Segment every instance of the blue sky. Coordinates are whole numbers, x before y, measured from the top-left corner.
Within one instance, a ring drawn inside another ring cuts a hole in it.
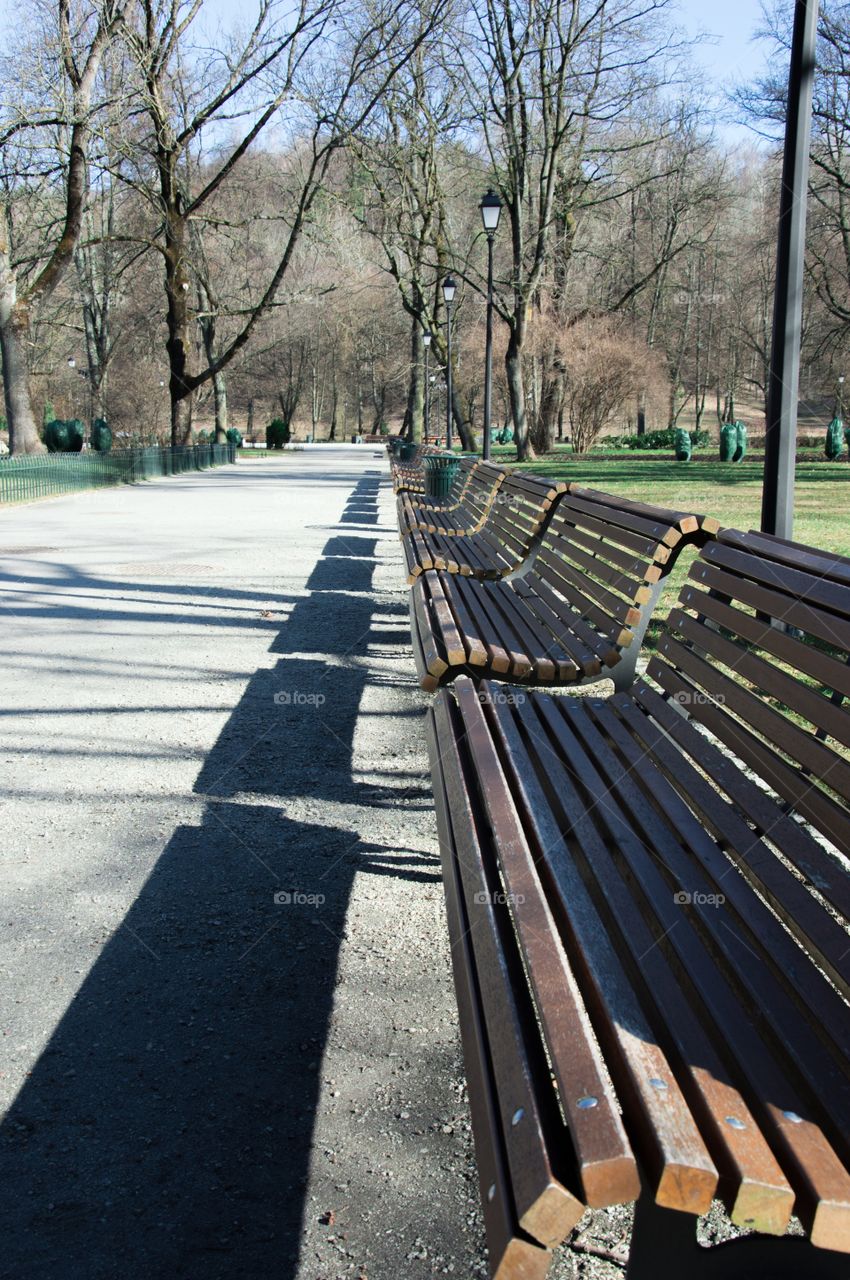
[[[751,39],[760,18],[760,0],[678,0],[678,23],[691,37],[703,33],[713,37],[693,52],[695,58],[719,90],[734,80],[756,76],[765,65],[766,46]],[[256,0],[204,0],[204,14],[208,22],[229,26],[234,20],[243,24],[251,20],[256,10]],[[26,9],[26,0],[0,0],[0,31],[13,25],[15,10]],[[727,127],[721,132],[731,140],[753,136],[736,127]]]

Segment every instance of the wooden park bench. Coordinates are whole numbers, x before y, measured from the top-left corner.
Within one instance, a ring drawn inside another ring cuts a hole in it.
[[[423,512],[439,511],[448,511],[459,507],[482,465],[482,460],[474,455],[464,455],[458,461],[458,468],[447,497],[435,498],[424,493],[402,490],[398,494],[396,499],[398,523],[401,531],[406,532],[409,526],[415,527],[417,521]]]
[[[430,503],[421,497],[403,492],[397,498],[397,512],[400,534],[403,538],[411,533],[429,533],[449,537],[477,532],[483,525],[509,473],[503,467],[479,461],[468,472],[455,501],[442,505]]]
[[[412,458],[402,461],[390,454],[390,469],[394,492],[398,493],[407,489],[420,494],[424,493],[424,478],[423,459],[428,454],[438,451],[434,448],[426,444],[420,444]]]
[[[429,691],[463,673],[538,684],[575,685],[611,677],[619,689],[632,683],[641,645],[667,576],[685,546],[701,545],[719,528],[715,520],[642,504],[574,486],[559,500],[544,533],[520,568],[501,581],[483,582],[441,570],[421,573],[412,584],[409,603],[414,657],[422,686]]]
[[[519,568],[531,551],[537,539],[549,521],[555,503],[567,489],[567,484],[542,477],[508,473],[500,484],[482,520],[468,532],[433,532],[417,529],[401,534],[409,584],[429,569],[442,569],[449,573],[485,579],[501,578]]]
[[[606,699],[537,693],[462,677],[434,699],[428,731],[456,986],[492,1275],[504,1280],[545,1276],[553,1248],[570,1233],[585,1208],[637,1202],[627,1280],[831,1280],[850,1275],[850,712],[850,560],[758,535],[725,530],[701,551],[646,674],[631,690]],[[736,1226],[757,1234],[707,1249],[696,1244],[695,1219],[720,1198]],[[806,1237],[785,1234],[793,1214]]]

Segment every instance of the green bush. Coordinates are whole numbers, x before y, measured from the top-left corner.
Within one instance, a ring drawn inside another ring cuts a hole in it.
[[[237,428],[228,428],[226,432],[226,437],[228,442],[237,446],[238,447],[242,445],[243,441],[242,433]]]
[[[80,420],[61,420],[55,419],[45,426],[44,435],[45,443],[49,452],[81,452],[84,438],[84,426]]]
[[[734,424],[737,434],[735,450],[732,461],[739,462],[743,460],[747,451],[747,428],[744,422],[740,420],[736,420]]]
[[[113,441],[112,432],[108,425],[106,420],[102,418],[96,418],[92,426],[91,435],[90,439],[92,448],[96,451],[106,453],[111,449]]]
[[[618,437],[614,437],[605,442],[609,447],[651,451],[665,451],[671,449],[676,449],[678,432],[683,429],[677,428],[670,428],[662,430],[650,431],[642,435],[634,434],[628,434]],[[710,441],[709,431],[704,430],[690,432],[692,449],[708,445]]]
[[[53,404],[49,402],[45,402],[43,409],[43,413],[42,424],[43,428],[47,428],[50,423],[56,420],[55,410]]]
[[[825,449],[826,457],[830,460],[838,460],[842,455],[844,446],[843,429],[843,422],[838,418],[834,418],[830,423],[827,429],[825,443]]]
[[[689,461],[691,457],[693,444],[690,433],[683,429],[676,429],[675,434],[675,456],[678,461]]]
[[[288,422],[278,418],[271,421],[268,425],[266,431],[266,443],[268,448],[273,449],[281,449],[290,442],[291,435],[290,426]]]

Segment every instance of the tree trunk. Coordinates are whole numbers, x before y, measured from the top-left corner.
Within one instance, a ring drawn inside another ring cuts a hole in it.
[[[477,452],[477,441],[474,433],[464,416],[462,403],[458,392],[453,384],[452,391],[452,414],[453,428],[461,442],[463,449],[467,452]]]
[[[192,444],[192,389],[186,382],[190,344],[188,299],[189,281],[186,266],[187,244],[187,229],[176,172],[176,158],[168,152],[159,155],[160,179],[165,209],[165,287],[167,302],[167,332],[166,349],[169,361],[170,379],[172,446]]]
[[[220,372],[213,376],[213,385],[215,412],[215,429],[214,440],[216,444],[222,444],[227,442],[228,416],[228,410],[226,384],[224,374]]]
[[[422,339],[423,333],[420,321],[417,317],[412,319],[411,332],[411,358],[406,417],[410,427],[409,438],[417,443],[421,442],[423,433],[424,413],[424,394],[423,371],[424,347]]]
[[[27,308],[14,302],[14,280],[4,271],[5,279],[0,289],[0,350],[2,350],[5,409],[9,433],[9,445],[11,454],[27,454],[45,452],[45,447],[40,439],[32,406],[29,378],[28,356],[29,318]]]
[[[536,456],[528,436],[522,363],[521,347],[514,330],[512,329],[505,357],[505,364],[511,413],[513,423],[518,462],[532,459]]]

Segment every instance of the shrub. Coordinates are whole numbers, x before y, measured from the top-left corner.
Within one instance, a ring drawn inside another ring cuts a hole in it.
[[[827,429],[825,443],[825,449],[826,457],[830,460],[837,460],[841,457],[844,445],[843,432],[843,424],[840,419],[834,418],[830,423]]]
[[[632,434],[612,438],[606,442],[610,447],[652,451],[663,451],[676,448],[678,428],[670,428],[662,430],[650,431],[642,435]],[[710,433],[706,430],[690,432],[692,448],[704,447],[710,443]]]
[[[273,449],[281,449],[289,443],[291,435],[289,423],[282,419],[276,418],[269,423],[266,430],[266,443],[268,448]]]
[[[237,428],[228,428],[226,432],[226,437],[228,442],[237,446],[238,447],[242,445],[243,441],[242,433]]]
[[[111,449],[113,441],[112,432],[104,418],[98,418],[94,420],[91,432],[91,447],[98,452],[107,452]]]
[[[53,404],[49,402],[45,402],[43,409],[42,427],[46,429],[50,423],[56,420],[55,410]]]
[[[45,443],[49,452],[78,452],[82,450],[84,435],[84,426],[80,420],[61,420],[55,419],[45,426],[44,437]]]

